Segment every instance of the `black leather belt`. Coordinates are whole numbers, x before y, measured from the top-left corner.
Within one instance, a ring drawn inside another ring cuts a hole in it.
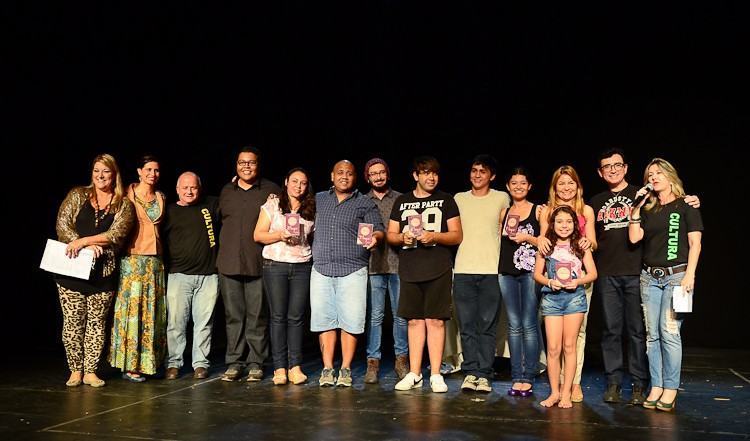
[[[682,264],[669,267],[651,267],[644,264],[643,267],[644,270],[651,275],[656,278],[662,278],[666,276],[675,274],[685,272],[687,268],[687,264]]]

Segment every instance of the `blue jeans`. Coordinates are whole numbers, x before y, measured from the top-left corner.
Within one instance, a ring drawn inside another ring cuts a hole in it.
[[[213,313],[218,295],[218,275],[190,275],[179,273],[169,273],[166,296],[168,321],[167,332],[167,346],[168,350],[167,367],[179,368],[183,366],[183,355],[186,344],[186,329],[192,314],[193,325],[192,365],[194,369],[200,367],[209,368],[208,356],[210,352]]]
[[[395,356],[408,354],[407,320],[397,316],[400,288],[400,280],[398,274],[374,274],[369,276],[368,309],[368,318],[366,326],[367,338],[367,346],[366,350],[367,358],[381,359],[382,322],[385,314],[386,290],[388,291],[393,319],[393,328],[394,350]]]
[[[264,260],[263,271],[263,282],[269,305],[270,315],[270,329],[271,349],[274,369],[287,368],[298,366],[302,364],[302,348],[304,329],[304,320],[310,292],[310,275],[312,266],[312,262],[298,263],[286,263],[269,260]]]
[[[652,387],[660,387],[670,389],[678,389],[680,382],[680,376],[682,356],[682,346],[680,332],[682,321],[682,315],[675,313],[672,307],[672,291],[674,287],[679,285],[685,273],[678,273],[660,278],[656,278],[642,270],[640,278],[641,295],[646,327],[646,347]]]
[[[539,356],[538,313],[538,304],[533,277],[531,272],[519,275],[500,275],[499,280],[502,296],[508,320],[508,340],[510,356],[512,383],[527,383],[532,384],[537,371],[537,364]]]
[[[488,379],[492,377],[495,349],[497,322],[500,310],[501,302],[500,288],[497,274],[454,274],[454,285],[453,296],[456,315],[459,325],[463,355],[464,359],[461,368],[466,374]]]

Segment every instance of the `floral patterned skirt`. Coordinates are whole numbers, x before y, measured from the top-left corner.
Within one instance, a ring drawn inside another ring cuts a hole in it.
[[[129,255],[121,259],[119,287],[115,303],[109,362],[114,367],[126,371],[133,371],[153,375],[164,359],[166,348],[166,331],[167,321],[165,279],[164,265],[160,256]]]

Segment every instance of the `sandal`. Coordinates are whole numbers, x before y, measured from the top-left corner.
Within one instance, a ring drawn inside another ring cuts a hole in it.
[[[306,382],[308,377],[303,373],[299,367],[296,369],[293,368],[289,370],[288,375],[288,381],[297,386]]]
[[[146,378],[135,372],[131,372],[130,371],[123,373],[122,378],[131,382],[138,383],[140,383],[146,381]]]

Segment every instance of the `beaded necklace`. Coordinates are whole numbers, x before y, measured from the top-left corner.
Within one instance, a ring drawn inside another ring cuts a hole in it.
[[[95,196],[94,200],[94,204],[95,212],[94,214],[95,228],[98,228],[99,224],[106,216],[109,212],[112,200],[114,195],[110,195],[110,198],[100,216],[100,208],[98,202],[98,197]]]

